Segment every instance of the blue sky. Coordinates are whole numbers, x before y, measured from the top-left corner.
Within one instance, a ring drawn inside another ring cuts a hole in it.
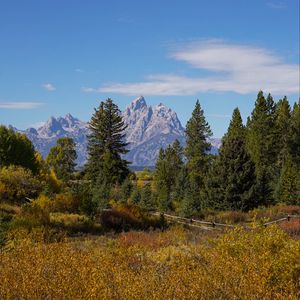
[[[266,93],[270,92],[277,100],[286,94],[291,102],[299,100],[299,0],[167,0],[161,1],[113,0],[109,1],[55,0],[0,0],[0,123],[13,125],[22,129],[47,120],[51,115],[58,116],[69,113],[87,122],[100,101],[112,97],[122,110],[133,99],[143,94],[148,104],[154,105],[162,102],[176,111],[184,126],[192,112],[196,99],[199,99],[215,137],[221,137],[227,128],[233,109],[238,105],[245,120],[251,112],[258,90],[263,89]]]

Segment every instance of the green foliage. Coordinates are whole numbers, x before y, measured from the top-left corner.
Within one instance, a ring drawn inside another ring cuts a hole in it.
[[[165,210],[172,209],[172,201],[171,197],[175,190],[175,183],[178,176],[183,166],[183,159],[182,161],[183,151],[178,140],[175,140],[172,146],[170,145],[164,150],[160,148],[159,156],[156,163],[156,169],[155,173],[156,187],[157,195],[160,209]]]
[[[272,190],[265,187],[271,186],[275,179],[275,168],[277,160],[277,152],[278,150],[276,146],[277,142],[276,117],[276,106],[271,95],[270,94],[265,98],[262,91],[260,91],[257,97],[254,110],[253,110],[250,118],[247,123],[247,148],[251,157],[255,164],[258,181],[260,184],[259,190],[260,190],[267,194],[261,194],[261,205],[268,205],[270,200],[273,201],[272,196]]]
[[[208,138],[212,136],[211,130],[208,124],[205,119],[203,109],[202,111],[200,104],[198,99],[195,106],[193,111],[191,119],[187,122],[186,129],[186,142],[185,155],[188,161],[187,164],[190,176],[200,188],[203,184],[204,175],[207,170],[208,153],[211,148],[211,144],[208,142]]]
[[[276,195],[277,201],[292,205],[300,205],[300,174],[299,170],[296,165],[293,161],[291,156],[289,154],[283,166],[278,183],[276,189]]]
[[[148,182],[142,189],[141,194],[140,207],[147,210],[152,209],[156,206],[154,204],[153,197],[151,187],[151,186]]]
[[[139,188],[135,185],[133,188],[131,195],[131,203],[135,205],[139,205],[139,204],[141,200],[141,192]]]
[[[291,115],[289,131],[290,135],[290,152],[294,161],[295,161],[296,165],[300,168],[300,99],[298,102],[294,104],[293,110]]]
[[[58,139],[55,146],[51,148],[46,160],[47,164],[54,170],[57,175],[57,177],[67,183],[72,177],[73,172],[74,174],[76,164],[75,161],[77,158],[75,141],[71,138],[66,137]]]
[[[102,181],[106,184],[122,183],[129,174],[128,163],[127,161],[121,158],[121,154],[125,154],[129,151],[126,148],[128,144],[124,142],[125,134],[124,135],[125,126],[118,106],[109,98],[105,102],[101,102],[99,108],[95,109],[95,113],[93,115],[89,124],[90,134],[88,137],[88,151],[87,176],[95,183],[98,179],[100,177]]]
[[[26,201],[26,198],[34,198],[40,193],[43,188],[37,178],[33,176],[32,172],[29,170],[19,166],[7,166],[9,167],[4,167],[0,169],[0,200],[18,203],[22,203]]]
[[[277,132],[276,137],[277,137],[276,141],[276,145],[273,146],[277,148],[277,166],[279,170],[281,169],[287,156],[289,155],[290,150],[289,146],[290,138],[290,125],[291,111],[289,103],[286,97],[282,98],[284,99],[278,101],[276,108],[276,117],[275,124]]]
[[[21,166],[25,168],[30,169],[33,173],[37,173],[38,169],[38,165],[35,158],[35,151],[33,146],[30,140],[24,134],[16,133],[12,130],[2,125],[0,127],[0,167],[12,165]]]
[[[133,185],[131,180],[128,177],[123,183],[121,187],[121,198],[122,202],[123,202],[127,203],[131,195],[133,189]]]
[[[248,210],[257,206],[255,190],[256,181],[255,166],[247,152],[245,141],[245,130],[239,110],[236,108],[233,113],[232,119],[227,132],[223,138],[218,157],[207,179],[207,195],[209,203],[212,207],[222,209],[226,208],[236,210]]]
[[[211,148],[211,145],[208,140],[212,135],[212,132],[209,125],[206,121],[204,116],[204,112],[201,107],[198,99],[197,101],[191,117],[186,126],[186,147],[184,152],[187,159],[187,165],[190,181],[190,189],[192,189],[186,199],[190,199],[192,194],[193,201],[188,200],[189,204],[194,203],[196,206],[191,210],[194,211],[204,205],[196,202],[201,202],[200,193],[204,186],[204,182],[206,174],[208,170],[209,162],[209,157],[208,153]]]

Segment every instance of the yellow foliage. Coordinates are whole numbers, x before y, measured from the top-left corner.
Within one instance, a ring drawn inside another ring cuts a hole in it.
[[[0,299],[194,299],[299,299],[300,257],[300,241],[291,239],[276,226],[249,231],[236,229],[209,243],[197,242],[188,238],[189,234],[179,227],[165,232],[131,232],[121,235],[116,239],[101,237],[89,240],[75,240],[51,243],[33,243],[30,239],[26,239],[7,250],[0,252]]]

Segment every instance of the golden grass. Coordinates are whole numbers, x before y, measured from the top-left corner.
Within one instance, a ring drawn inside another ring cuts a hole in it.
[[[238,228],[208,242],[204,243],[191,238],[191,234],[178,226],[165,232],[130,232],[121,234],[115,238],[101,237],[91,240],[67,240],[55,243],[34,242],[28,237],[22,240],[12,240],[0,254],[0,299],[295,299],[299,298],[300,258],[300,241],[292,239],[276,226],[248,231]]]

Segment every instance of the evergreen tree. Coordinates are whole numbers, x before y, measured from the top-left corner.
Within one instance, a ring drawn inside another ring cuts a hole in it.
[[[258,204],[265,205],[271,204],[274,200],[272,187],[276,179],[276,174],[277,150],[275,145],[277,141],[276,120],[276,106],[271,95],[268,95],[267,100],[264,96],[262,91],[260,91],[257,97],[254,110],[252,112],[251,117],[247,123],[247,148],[252,160],[254,161],[256,169],[257,180]]]
[[[295,103],[293,109],[291,116],[290,123],[289,134],[290,132],[290,138],[289,142],[290,152],[292,156],[293,160],[298,168],[299,171],[300,169],[300,98],[298,102],[299,103]]]
[[[289,103],[286,97],[285,97],[277,103],[276,112],[276,124],[277,135],[276,133],[277,139],[277,145],[276,143],[278,156],[277,161],[277,166],[280,170],[281,169],[290,151],[289,145],[290,137],[290,128],[289,130],[290,125],[291,111]]]
[[[130,179],[128,178],[126,178],[121,187],[121,197],[122,201],[126,203],[130,197],[133,189],[133,185]]]
[[[14,130],[1,125],[0,128],[0,167],[12,165],[21,166],[25,168],[30,169],[35,175],[38,171],[38,163],[35,156],[35,150],[33,145],[26,135],[14,132]]]
[[[151,186],[148,182],[142,189],[141,194],[140,206],[144,209],[148,209],[147,210],[155,208],[154,207],[152,191]]]
[[[124,131],[126,128],[122,119],[121,113],[116,104],[109,98],[105,102],[101,102],[99,107],[93,115],[89,124],[90,133],[88,136],[88,159],[86,171],[87,177],[92,181],[92,185],[95,195],[101,198],[101,193],[104,193],[102,198],[107,201],[109,197],[109,191],[114,184],[122,184],[130,172],[128,168],[128,162],[121,157],[121,156],[129,151],[126,148],[128,144],[124,141],[125,137]]]
[[[184,199],[186,191],[188,190],[189,186],[189,181],[188,170],[186,166],[187,165],[183,165],[180,170],[177,177],[176,178],[175,183],[174,194],[174,198],[179,202],[180,202]]]
[[[299,169],[293,161],[291,155],[288,155],[284,163],[278,183],[276,190],[276,198],[278,202],[282,202],[291,205],[300,205],[300,176]]]
[[[64,182],[68,182],[72,177],[73,173],[74,173],[76,164],[75,161],[77,158],[76,147],[75,143],[72,138],[67,137],[58,139],[55,146],[51,148],[49,153],[46,159],[47,164],[54,170],[58,178],[64,181]]]
[[[160,149],[159,155],[157,160],[156,167],[155,175],[156,183],[157,195],[160,208],[164,210],[172,209],[172,194],[175,189],[175,183],[183,164],[182,157],[182,148],[178,140],[175,140],[172,146],[170,144],[166,150]]]
[[[256,206],[255,187],[256,181],[255,166],[248,153],[247,153],[245,141],[245,129],[243,125],[241,116],[238,108],[236,108],[233,113],[232,119],[227,132],[222,140],[222,145],[220,149],[219,156],[214,165],[214,172],[212,172],[212,176],[207,180],[207,184],[209,203],[215,208],[224,208],[236,210],[247,210]]]
[[[193,196],[193,201],[195,208],[200,209],[201,208],[200,201],[200,191],[204,185],[204,181],[209,165],[209,157],[208,153],[211,149],[211,145],[207,139],[212,136],[211,130],[205,119],[203,110],[201,108],[199,101],[197,100],[195,107],[193,111],[191,119],[187,122],[186,131],[186,142],[185,155],[187,159],[187,166],[189,174],[190,188],[195,190],[188,193]]]
[[[139,205],[141,200],[141,194],[140,189],[136,186],[138,185],[134,185],[133,188],[131,195],[131,202],[136,205]]]

